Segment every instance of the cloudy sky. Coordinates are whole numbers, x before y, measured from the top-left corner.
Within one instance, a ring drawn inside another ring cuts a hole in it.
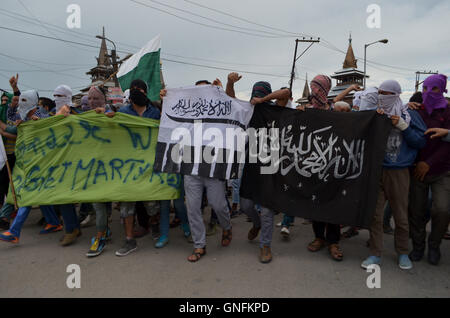
[[[338,50],[347,51],[350,31],[354,52],[358,59],[358,67],[363,70],[364,44],[387,38],[388,44],[377,43],[368,48],[368,85],[377,85],[387,79],[397,79],[404,90],[403,99],[407,99],[414,90],[416,70],[431,70],[450,75],[450,34],[448,30],[448,19],[450,12],[450,2],[445,0],[410,1],[362,0],[343,1],[325,0],[306,1],[296,0],[230,0],[226,1],[208,0],[94,0],[60,0],[56,1],[2,0],[0,4],[0,88],[9,89],[8,78],[19,71],[19,84],[22,89],[35,88],[44,96],[50,96],[53,89],[60,84],[68,84],[75,92],[91,83],[85,72],[95,65],[98,48],[87,46],[100,46],[100,40],[95,38],[104,25],[107,37],[116,43],[120,58],[127,52],[133,53],[159,33],[162,38],[163,73],[168,87],[188,86],[200,79],[221,79],[225,85],[228,69],[241,73],[243,78],[236,86],[238,97],[248,100],[253,82],[260,80],[269,81],[274,89],[288,85],[296,36],[309,35],[321,38],[321,43],[314,45],[297,61],[294,97],[300,97],[306,75],[310,79],[318,74],[330,75],[342,68],[344,54]],[[81,29],[69,29],[66,25],[68,5],[75,3],[81,7]],[[368,28],[366,21],[370,14],[366,10],[370,4],[377,4],[381,10],[381,28]],[[88,44],[82,46],[10,31],[2,27]],[[299,54],[308,44],[300,43]]]

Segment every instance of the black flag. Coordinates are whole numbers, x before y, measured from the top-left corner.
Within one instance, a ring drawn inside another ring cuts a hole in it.
[[[249,144],[240,192],[242,197],[251,199],[256,203],[279,212],[314,220],[337,224],[358,226],[366,228],[370,225],[376,204],[383,159],[385,153],[387,138],[392,127],[391,121],[384,115],[371,111],[344,113],[312,109],[301,111],[263,104],[255,105],[255,110],[250,123]]]

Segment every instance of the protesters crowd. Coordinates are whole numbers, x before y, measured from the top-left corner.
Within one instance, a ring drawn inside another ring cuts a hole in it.
[[[291,92],[287,87],[273,91],[270,83],[261,80],[253,85],[250,103],[256,107],[262,104],[292,108],[303,111],[313,108],[336,112],[375,111],[391,120],[392,125],[387,144],[379,186],[378,199],[370,228],[369,253],[361,265],[364,269],[373,264],[381,264],[384,233],[393,233],[399,268],[407,270],[426,255],[429,264],[438,265],[441,257],[441,241],[449,238],[448,228],[450,217],[450,105],[445,97],[447,77],[441,74],[430,75],[424,82],[422,92],[415,93],[407,105],[399,98],[403,90],[396,80],[385,80],[377,87],[369,87],[364,90],[357,85],[350,86],[330,102],[327,97],[331,87],[331,78],[320,74],[310,82],[311,92],[308,104],[295,107]],[[95,224],[97,233],[92,239],[86,257],[100,256],[111,236],[110,224],[113,210],[118,208],[124,229],[124,245],[114,253],[118,256],[126,256],[137,249],[137,238],[150,233],[156,241],[155,248],[163,248],[169,243],[169,228],[181,227],[183,235],[193,244],[194,249],[187,259],[191,262],[199,261],[206,253],[206,237],[215,233],[220,225],[222,229],[221,245],[227,248],[232,242],[232,218],[244,212],[252,224],[248,234],[248,240],[256,240],[259,234],[260,247],[259,258],[263,264],[272,261],[271,245],[274,228],[274,215],[282,211],[274,211],[239,195],[240,179],[225,180],[189,175],[184,175],[180,199],[171,201],[124,202],[67,204],[38,207],[43,214],[41,235],[64,231],[60,244],[66,246],[73,244],[81,234],[81,227]],[[10,170],[14,169],[17,128],[23,122],[39,120],[52,116],[73,116],[91,110],[112,118],[116,112],[159,120],[164,103],[165,90],[160,91],[161,103],[153,102],[147,98],[148,86],[143,80],[135,79],[125,94],[123,106],[107,105],[106,90],[102,87],[92,86],[79,105],[72,104],[72,89],[65,85],[58,86],[53,93],[53,99],[40,98],[36,90],[19,91],[18,76],[9,79],[13,93],[5,92],[1,95],[0,118],[0,130],[4,143]],[[0,181],[0,226],[5,231],[0,234],[0,241],[18,243],[23,225],[33,207],[20,207],[16,210],[14,204],[5,203],[10,183],[7,167],[3,167]],[[340,243],[341,237],[356,236],[361,229],[353,227],[341,233],[346,224],[332,224],[310,220],[304,220],[311,223],[314,237],[306,248],[313,253],[327,247],[332,259],[342,261],[344,256]],[[235,86],[242,76],[234,72],[229,74],[225,89],[226,94],[235,99]],[[287,239],[295,217],[285,214],[281,223],[281,235]],[[200,80],[195,85],[223,86],[219,79],[212,81]],[[211,216],[205,225],[204,209],[208,204],[211,208]],[[343,100],[351,91],[355,91],[352,106]],[[427,223],[431,223],[431,232],[427,235]],[[394,221],[394,228],[391,227],[391,217]],[[231,205],[228,199],[230,193],[232,198]],[[171,210],[175,216],[170,220]]]

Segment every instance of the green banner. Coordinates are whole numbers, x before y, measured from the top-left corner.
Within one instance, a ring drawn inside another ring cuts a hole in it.
[[[80,115],[60,116],[22,123],[19,127],[15,154],[17,158],[13,173],[14,185],[19,206],[45,205],[90,202],[113,202],[167,200],[178,198],[180,194],[181,176],[176,174],[157,173],[153,171],[158,133],[159,121],[118,113],[112,118],[91,111]],[[8,202],[13,203],[11,191],[8,196]]]

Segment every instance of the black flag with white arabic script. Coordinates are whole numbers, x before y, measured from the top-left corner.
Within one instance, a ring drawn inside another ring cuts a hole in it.
[[[378,188],[388,135],[393,126],[386,116],[370,111],[344,113],[312,109],[301,111],[263,104],[258,104],[255,108],[249,127],[249,144],[240,192],[241,196],[252,200],[256,203],[279,212],[314,220],[337,224],[358,226],[366,228],[370,225],[377,201]]]

